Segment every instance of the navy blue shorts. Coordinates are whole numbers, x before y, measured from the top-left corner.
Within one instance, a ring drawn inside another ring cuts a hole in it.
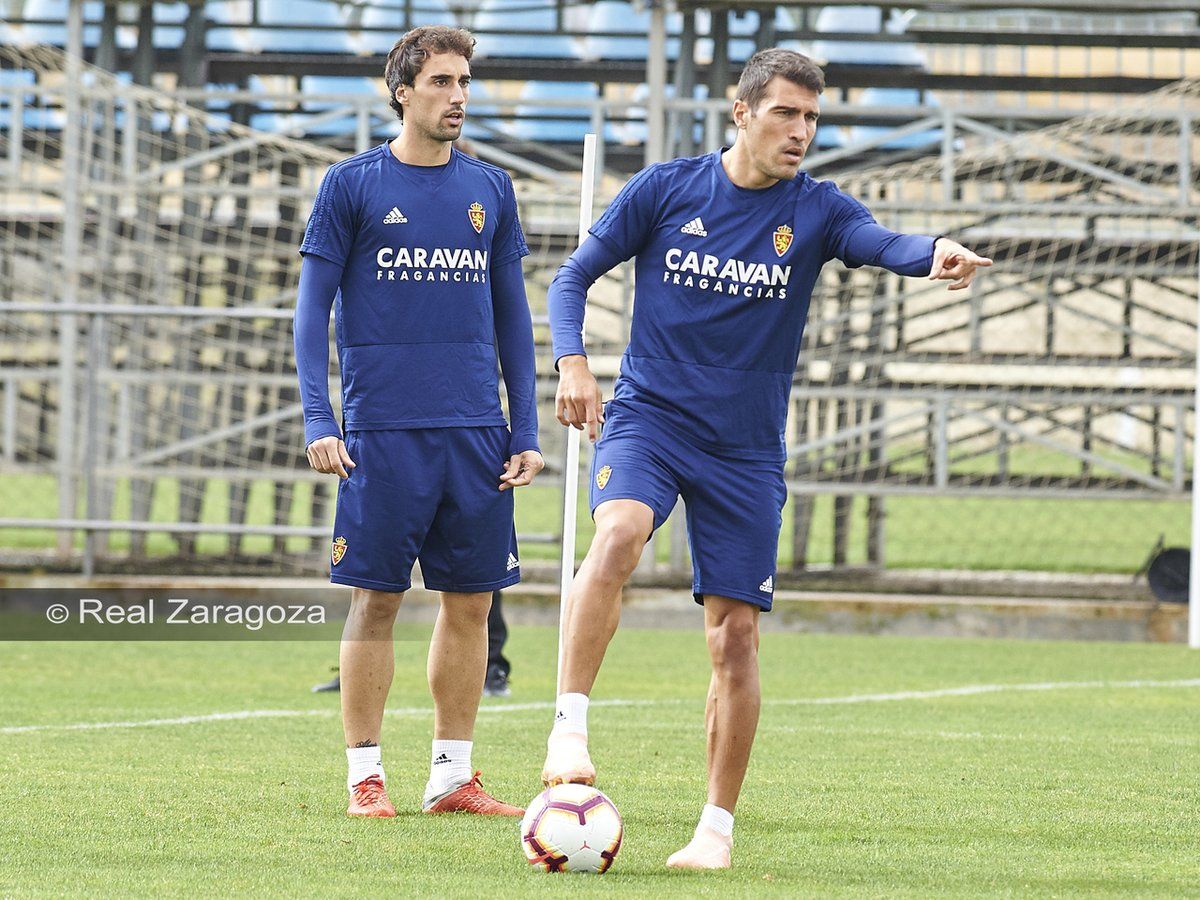
[[[706,594],[742,600],[769,612],[772,605],[777,548],[786,493],[782,462],[748,460],[711,453],[664,429],[641,422],[636,416],[609,403],[602,435],[595,447],[590,478],[590,504],[593,516],[598,505],[612,499],[633,499],[648,505],[653,512],[655,530],[664,523],[681,495],[684,501],[694,574],[693,594],[699,604]]]
[[[520,582],[514,519],[513,491],[499,491],[500,476],[508,459],[509,431],[503,426],[349,432],[346,437],[347,453],[356,465],[339,485],[331,562],[331,582],[381,591],[400,592],[410,588],[413,564],[419,558],[425,585],[430,590],[463,593],[488,592]]]

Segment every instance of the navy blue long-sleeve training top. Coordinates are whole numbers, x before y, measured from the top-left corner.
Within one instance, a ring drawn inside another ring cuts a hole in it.
[[[862,203],[805,173],[762,190],[742,189],[731,182],[721,165],[721,152],[649,166],[633,178],[590,230],[591,235],[558,271],[548,295],[555,358],[586,353],[582,333],[587,289],[618,262],[637,256],[631,334],[614,392],[614,401],[714,452],[766,460],[782,460],[789,393],[798,358],[812,290],[823,265],[835,257],[849,266],[878,265],[904,275],[929,275],[932,265],[934,237],[897,234],[878,224]]]
[[[307,442],[341,432],[328,398],[328,320],[333,310],[342,381],[344,426],[348,431],[506,425],[499,400],[497,360],[503,370],[511,418],[510,454],[538,449],[534,351],[531,319],[525,293],[520,259],[529,253],[518,219],[511,179],[504,171],[454,150],[445,166],[419,167],[399,162],[386,143],[331,167],[320,188],[300,251],[304,254],[294,326],[294,339]]]

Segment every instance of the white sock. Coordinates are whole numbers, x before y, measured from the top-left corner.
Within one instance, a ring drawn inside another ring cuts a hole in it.
[[[587,716],[589,699],[587,695],[579,693],[565,693],[558,696],[556,704],[556,712],[551,737],[567,734],[582,735],[586,740],[587,734]]]
[[[706,827],[725,837],[732,837],[734,818],[733,814],[722,808],[709,804],[704,805],[698,826]]]
[[[435,740],[432,743],[430,778],[426,788],[425,801],[430,800],[465,784],[472,778],[471,754],[473,742],[457,740]]]
[[[385,779],[381,758],[381,748],[377,745],[373,746],[347,748],[346,753],[348,765],[348,789],[352,791],[355,785],[372,776],[378,776],[381,780]]]

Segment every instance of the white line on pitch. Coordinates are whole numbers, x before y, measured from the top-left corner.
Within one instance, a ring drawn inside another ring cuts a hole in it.
[[[212,722],[266,718],[286,718],[302,716],[324,716],[332,714],[331,711],[319,710],[251,710],[179,717],[150,719],[144,720],[64,724],[47,724],[1,727],[0,734],[12,734],[43,731],[69,731],[136,728],[195,724]]]
[[[800,698],[767,700],[763,702],[778,705],[834,705],[932,699],[1006,692],[1029,692],[1080,689],[1119,689],[1200,687],[1200,679],[1181,679],[1177,680],[1142,680],[1118,682],[1095,681],[1083,682],[1047,682],[1043,683],[970,685],[953,688],[855,695],[821,698]]]
[[[933,699],[997,693],[1089,689],[1200,688],[1200,679],[1175,680],[1161,680],[1062,682],[970,685],[953,688],[812,698],[766,699],[763,705],[843,705]],[[322,716],[327,717],[337,715],[337,709],[315,710],[252,710],[144,720],[63,724],[43,724],[0,727],[0,735],[52,731],[76,731],[154,727],[256,719]],[[654,706],[684,704],[692,701],[677,698],[667,699],[597,699],[590,706],[621,707]],[[553,709],[554,703],[543,701],[480,706],[479,714],[490,714]],[[432,713],[431,707],[404,707],[385,710],[388,716],[424,716]]]
[[[332,717],[340,714],[338,709],[317,709],[313,710],[252,710],[144,720],[61,724],[42,724],[0,727],[0,735],[48,731],[77,731],[155,727],[241,720],[306,717]],[[481,706],[480,713],[515,712],[534,710],[549,710],[555,707],[551,701]],[[661,705],[683,701],[667,700],[636,700],[602,699],[593,702],[591,706],[630,706]],[[388,716],[417,716],[432,715],[432,707],[403,707],[384,710]]]

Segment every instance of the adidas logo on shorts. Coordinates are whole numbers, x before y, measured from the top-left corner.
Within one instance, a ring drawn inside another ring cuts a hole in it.
[[[515,555],[510,552],[508,555],[507,564],[507,571],[511,571],[514,569],[519,567],[519,562],[515,556]]]
[[[680,231],[685,234],[701,237],[707,237],[708,233],[704,226],[700,217],[697,217],[681,227]]]
[[[393,207],[383,220],[383,224],[391,225],[392,224],[404,224],[409,221],[397,207]]]
[[[760,591],[768,593],[773,593],[773,576],[768,576],[759,586]]]

